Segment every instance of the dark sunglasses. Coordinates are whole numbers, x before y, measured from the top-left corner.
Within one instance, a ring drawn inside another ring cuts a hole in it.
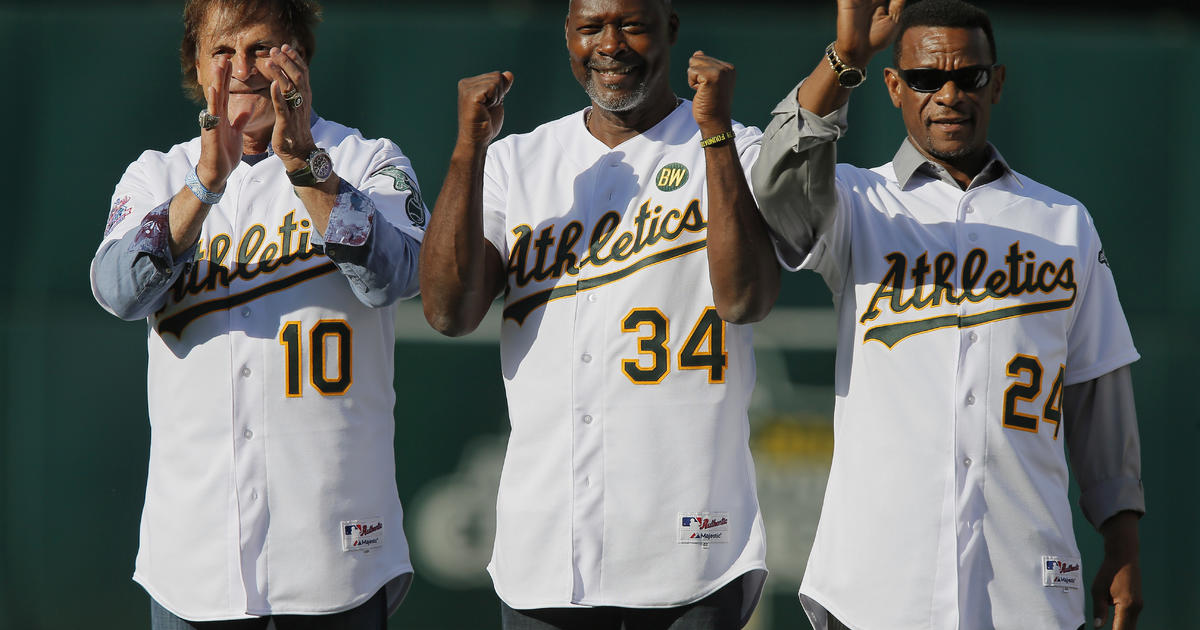
[[[924,93],[931,93],[939,91],[948,81],[953,81],[959,89],[969,92],[973,92],[986,86],[990,81],[993,71],[997,66],[972,66],[948,71],[930,68],[919,68],[897,71],[900,76],[913,91]]]

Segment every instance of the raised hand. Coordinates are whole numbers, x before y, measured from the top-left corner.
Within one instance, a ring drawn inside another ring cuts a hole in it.
[[[859,67],[864,67],[874,55],[890,46],[896,33],[896,25],[906,0],[838,0],[837,35],[836,49],[846,62]]]
[[[688,84],[695,92],[693,100],[693,115],[704,136],[709,137],[731,129],[732,122],[732,104],[736,75],[736,71],[733,65],[707,55],[702,51],[697,51],[689,58],[689,66],[687,74]]]
[[[309,70],[298,50],[288,45],[270,49],[266,73],[272,80],[270,90],[276,117],[272,133],[271,145],[289,172],[303,167],[312,150],[316,148],[311,132],[310,120],[312,108],[312,93],[309,77]]]
[[[220,192],[224,190],[226,180],[239,163],[243,149],[242,129],[249,120],[249,113],[240,115],[238,120],[230,120],[228,107],[229,99],[228,81],[232,70],[232,63],[226,57],[218,57],[214,62],[216,82],[205,91],[207,112],[220,118],[216,127],[207,130],[201,129],[201,154],[196,167],[198,177],[203,185],[212,192]]]
[[[500,133],[504,117],[503,101],[514,80],[514,75],[508,71],[492,72],[459,80],[458,88],[458,115],[459,123],[458,142],[470,145],[486,145]]]

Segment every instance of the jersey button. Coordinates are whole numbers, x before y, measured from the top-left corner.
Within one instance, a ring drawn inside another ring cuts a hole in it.
[[[585,353],[581,355],[581,361],[585,363],[590,363],[592,360],[592,355],[588,353]]]
[[[597,297],[595,293],[589,293],[588,296],[588,301],[593,303],[597,301]]]
[[[251,370],[247,367],[243,367],[241,371],[241,375],[244,377],[249,377],[251,374]]]
[[[244,318],[249,318],[251,314],[251,309],[249,308],[244,308],[241,313]]]
[[[250,429],[246,429],[244,432],[244,437],[248,440],[252,438],[253,437],[253,433]]]
[[[973,462],[970,458],[964,458],[963,462],[964,466],[968,466],[967,467],[971,466]]]
[[[966,214],[970,214],[974,212],[974,208],[969,206],[968,205],[965,209]]]
[[[592,483],[590,477],[590,476],[585,478],[584,483],[586,487],[591,487]]]
[[[252,491],[250,495],[250,498],[253,502],[253,500],[257,500],[258,496],[258,495],[257,491]]]
[[[591,424],[593,421],[593,417],[590,415],[584,415],[582,418],[583,423],[587,424]]]
[[[974,405],[976,400],[973,394],[968,394],[966,401],[968,405]]]
[[[978,337],[977,333],[973,332],[972,331],[969,335],[969,340],[972,342],[976,342],[978,341]]]
[[[968,235],[968,239],[973,242],[977,241],[979,236],[975,233],[971,233]]]

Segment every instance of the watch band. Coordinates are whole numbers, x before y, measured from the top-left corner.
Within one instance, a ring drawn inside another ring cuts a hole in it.
[[[287,175],[293,186],[312,186],[321,183],[313,174],[312,169],[310,164],[306,163],[303,167],[295,171],[288,171]]]
[[[837,53],[835,49],[836,40],[827,45],[825,52],[826,57],[837,76],[839,85],[844,88],[848,89],[852,89],[859,86],[864,82],[867,75],[865,69],[849,65],[844,62]]]

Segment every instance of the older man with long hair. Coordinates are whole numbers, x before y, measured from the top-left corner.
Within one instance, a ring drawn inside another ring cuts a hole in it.
[[[92,290],[102,307],[122,319],[148,321],[150,448],[149,475],[134,579],[150,593],[154,630],[190,628],[308,628],[381,629],[406,592],[412,574],[394,477],[393,304],[418,292],[417,261],[427,215],[409,160],[388,140],[374,140],[314,114],[309,70],[320,6],[308,0],[189,0],[181,56],[185,90],[206,106],[198,115],[199,136],[166,151],[147,151],[128,168],[116,187],[108,225],[91,267]]]

